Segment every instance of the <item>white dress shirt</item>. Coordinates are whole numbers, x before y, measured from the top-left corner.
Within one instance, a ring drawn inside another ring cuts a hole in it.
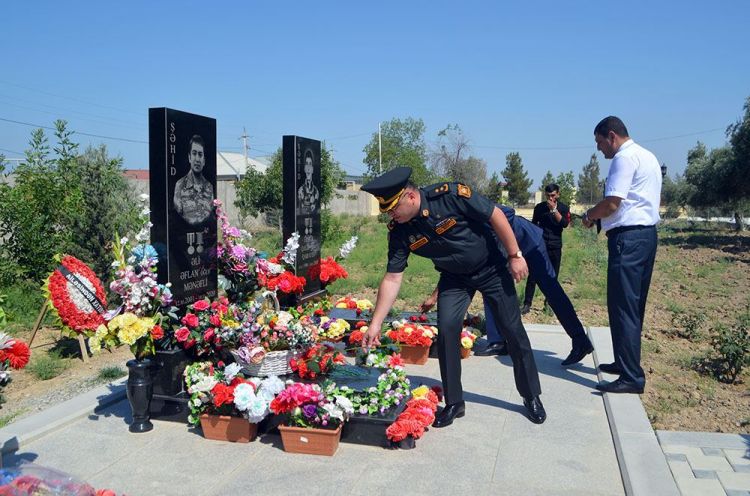
[[[617,227],[626,226],[651,226],[656,224],[660,221],[659,210],[662,179],[660,164],[654,154],[635,143],[632,139],[628,139],[619,149],[613,158],[610,166],[605,189],[605,196],[614,196],[622,199],[619,207],[613,214],[601,220],[602,227],[605,232]]]

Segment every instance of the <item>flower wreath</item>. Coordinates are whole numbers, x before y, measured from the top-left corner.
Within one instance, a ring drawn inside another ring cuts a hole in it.
[[[47,297],[49,308],[53,310],[64,327],[77,334],[95,331],[98,326],[106,323],[104,315],[106,311],[106,292],[97,276],[85,263],[70,255],[63,255],[60,261],[60,266],[52,272],[45,282],[43,289]]]
[[[410,393],[410,382],[403,367],[399,365],[394,365],[382,373],[378,378],[377,385],[360,391],[344,386],[336,388],[334,394],[348,398],[353,404],[354,412],[363,415],[381,415],[391,408],[398,405],[407,399]]]

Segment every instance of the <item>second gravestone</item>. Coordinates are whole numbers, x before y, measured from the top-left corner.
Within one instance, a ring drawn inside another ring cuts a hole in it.
[[[321,246],[321,231],[320,227],[321,205],[320,199],[321,183],[321,141],[295,136],[283,136],[283,228],[284,244],[295,231],[300,235],[295,267],[296,275],[305,277],[306,283],[304,290],[295,303],[302,303],[326,292],[321,287],[319,279],[311,279],[307,271],[320,260]]]

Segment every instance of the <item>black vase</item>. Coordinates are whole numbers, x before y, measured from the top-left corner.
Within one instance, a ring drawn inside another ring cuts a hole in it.
[[[149,419],[149,410],[151,401],[153,394],[152,369],[152,361],[147,358],[130,360],[126,363],[129,373],[126,390],[128,399],[131,406],[133,420],[129,428],[129,432],[138,433],[147,432],[153,429],[153,425]]]

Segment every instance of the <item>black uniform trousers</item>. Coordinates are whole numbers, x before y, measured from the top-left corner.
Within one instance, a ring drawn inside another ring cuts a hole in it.
[[[640,364],[641,350],[641,338],[646,304],[657,248],[657,235],[655,226],[627,226],[613,229],[607,232],[608,242],[607,303],[615,362],[623,371],[620,377],[623,381],[641,387],[645,386],[645,374]]]
[[[513,363],[516,388],[523,398],[529,398],[539,395],[541,391],[538,373],[529,339],[521,321],[513,280],[502,258],[502,265],[487,265],[470,275],[461,275],[442,272],[438,285],[438,357],[446,404],[451,404],[463,401],[463,392],[461,382],[460,335],[467,310],[476,291],[480,291],[488,304],[495,320],[504,332],[508,350]]]
[[[549,301],[549,296],[543,291],[541,279],[535,274],[533,275],[530,273],[525,287],[524,304],[530,306],[532,303],[537,283],[546,297]],[[561,263],[562,247],[551,248],[547,246],[546,251],[553,270],[553,276],[556,280],[558,277]]]
[[[529,269],[529,281],[535,276],[537,285],[545,296],[550,307],[567,334],[571,338],[573,347],[583,347],[591,344],[579,319],[571,301],[558,281],[556,276],[557,272],[543,245],[538,243],[532,250],[523,252]],[[489,342],[503,342],[504,329],[500,328],[492,321],[494,328],[490,329],[489,320],[487,334]]]

